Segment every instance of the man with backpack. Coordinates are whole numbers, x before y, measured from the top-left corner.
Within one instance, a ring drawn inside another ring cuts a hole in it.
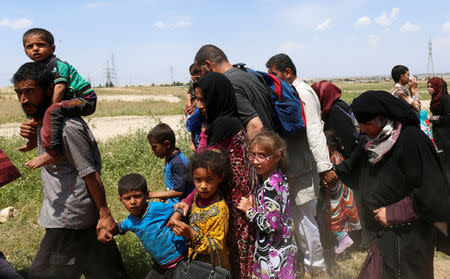
[[[296,68],[291,59],[285,54],[277,54],[269,59],[266,64],[268,72],[295,87],[303,104],[306,121],[306,132],[286,136],[289,169],[288,176],[291,198],[291,213],[295,229],[294,229],[300,250],[304,255],[303,263],[307,271],[312,274],[322,273],[326,271],[319,231],[317,222],[315,218],[315,200],[319,185],[319,176],[325,186],[331,187],[336,183],[337,178],[330,160],[325,136],[323,132],[321,120],[321,107],[317,96],[313,89],[296,76]]]
[[[272,107],[271,98],[264,84],[261,83],[255,75],[232,66],[229,62],[227,57],[221,49],[211,44],[208,44],[201,47],[198,51],[195,57],[195,63],[200,69],[202,75],[212,71],[224,74],[232,83],[234,92],[236,97],[237,115],[242,122],[250,139],[264,128],[270,130],[275,130],[275,125],[272,116]]]

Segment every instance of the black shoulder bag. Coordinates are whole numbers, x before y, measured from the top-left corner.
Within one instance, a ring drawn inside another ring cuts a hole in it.
[[[230,272],[222,267],[222,263],[220,251],[214,239],[207,238],[209,243],[211,260],[211,263],[208,263],[196,260],[193,260],[193,256],[194,252],[192,252],[188,259],[181,261],[177,266],[173,278],[176,279],[192,279],[196,278],[203,279],[231,279],[232,277]],[[220,267],[216,267],[214,261],[213,244],[216,251],[219,259]]]

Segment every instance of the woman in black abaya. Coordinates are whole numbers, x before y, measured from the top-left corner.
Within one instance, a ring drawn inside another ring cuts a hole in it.
[[[438,149],[438,153],[446,175],[447,179],[450,180],[450,97],[447,90],[447,83],[441,78],[437,77],[429,78],[428,85],[428,91],[432,98],[430,105],[430,111],[434,114],[430,117],[430,121],[432,124],[432,128],[434,140]]]
[[[426,135],[420,130],[415,112],[406,104],[386,92],[380,91],[368,91],[353,100],[351,107],[360,125],[361,131],[365,134],[352,156],[336,167],[336,172],[341,180],[347,185],[359,188],[362,206],[359,210],[366,220],[366,230],[376,238],[370,248],[368,255],[358,278],[433,278],[434,237],[435,229],[432,224],[439,221],[447,222],[450,217],[449,192],[434,146]]]

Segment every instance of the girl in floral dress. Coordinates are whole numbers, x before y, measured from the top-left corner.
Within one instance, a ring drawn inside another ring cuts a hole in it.
[[[292,223],[290,213],[288,182],[286,176],[282,173],[286,171],[286,148],[282,139],[275,133],[268,131],[263,131],[252,139],[249,145],[248,157],[252,163],[257,173],[263,182],[257,189],[254,202],[252,196],[247,198],[242,197],[238,205],[238,209],[245,213],[249,221],[257,227],[252,278],[295,278],[297,251],[292,232]]]

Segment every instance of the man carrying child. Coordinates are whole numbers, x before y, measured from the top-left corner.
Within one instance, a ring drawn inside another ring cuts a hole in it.
[[[103,243],[97,241],[96,230],[105,229],[111,232],[114,228],[115,223],[107,204],[103,185],[100,175],[101,165],[100,154],[95,140],[86,123],[79,117],[65,117],[62,122],[62,146],[58,163],[41,167],[41,176],[43,184],[43,203],[38,221],[46,230],[45,234],[38,252],[29,270],[28,278],[78,278],[83,274],[88,278],[126,278],[120,253],[115,242]],[[50,105],[53,92],[53,80],[47,66],[41,63],[31,62],[22,65],[14,75],[12,81],[20,103],[27,116],[34,118],[38,123],[37,132],[35,126],[23,123],[21,127],[21,135],[28,138],[36,136],[40,153],[44,152],[41,137],[39,132],[45,111]]]

